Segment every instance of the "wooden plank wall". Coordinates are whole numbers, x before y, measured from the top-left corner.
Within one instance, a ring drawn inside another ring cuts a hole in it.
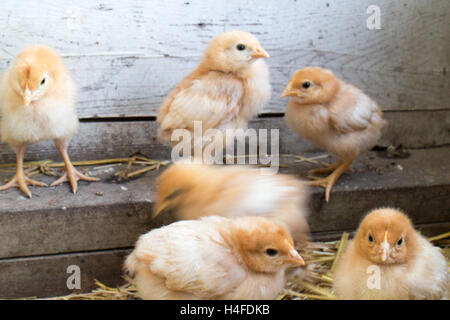
[[[410,148],[448,144],[450,127],[450,2],[446,0],[419,1],[361,0],[324,1],[320,0],[252,0],[248,1],[230,0],[207,1],[187,0],[157,1],[66,0],[50,1],[1,0],[0,5],[0,70],[6,68],[19,51],[33,43],[43,43],[56,49],[64,58],[79,86],[78,113],[81,119],[105,118],[105,122],[117,118],[152,119],[162,99],[198,62],[205,46],[213,35],[226,30],[239,29],[253,32],[271,56],[267,61],[270,67],[273,90],[270,103],[261,114],[265,116],[283,113],[287,101],[279,96],[291,74],[298,68],[316,64],[334,70],[337,75],[363,89],[382,106],[388,119],[395,119],[383,137],[383,143],[402,143]],[[95,135],[97,123],[90,123],[79,134],[80,145],[72,146],[79,149],[88,144],[93,149],[108,153],[110,141],[105,142],[101,135]],[[381,30],[369,30],[365,24],[369,15],[366,11],[369,5],[378,5],[381,11]],[[1,144],[1,160],[10,159],[11,151]],[[149,140],[148,149],[153,146]]]
[[[153,121],[115,121],[111,122],[93,122],[81,123],[79,134],[74,136],[69,147],[69,152],[73,160],[94,160],[127,156],[138,151],[154,159],[170,159],[170,148],[158,142],[157,135],[157,123]],[[390,124],[384,131],[383,136],[378,143],[379,146],[397,145],[402,144],[411,148],[419,148],[450,144],[450,111],[435,111],[400,112],[386,113],[385,117]],[[280,139],[280,152],[294,154],[320,151],[316,146],[292,132],[284,123],[284,119],[280,117],[259,118],[250,122],[249,126],[256,129],[266,128],[271,129],[279,129]],[[45,160],[47,159],[61,161],[60,156],[54,146],[52,141],[47,141],[29,146],[26,155],[26,160],[31,161]],[[0,144],[0,163],[15,163],[15,157],[8,146]]]

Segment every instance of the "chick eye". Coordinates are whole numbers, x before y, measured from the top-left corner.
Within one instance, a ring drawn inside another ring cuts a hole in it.
[[[369,234],[368,237],[368,241],[371,243],[373,243],[374,240],[371,234]]]
[[[239,44],[236,46],[237,50],[241,51],[245,50],[246,46],[243,44]]]
[[[278,254],[278,251],[276,249],[268,248],[270,249],[266,249],[265,253],[270,256],[274,256]]]
[[[302,83],[302,87],[305,89],[307,89],[311,86],[311,82],[309,81],[305,81],[307,82]]]
[[[403,237],[401,238],[397,241],[397,246],[401,246],[403,242]]]
[[[46,80],[47,79],[43,78],[40,83],[40,85],[44,85]]]

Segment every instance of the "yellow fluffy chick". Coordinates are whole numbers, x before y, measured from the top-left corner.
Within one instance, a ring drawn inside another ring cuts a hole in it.
[[[307,216],[309,194],[304,183],[291,176],[282,174],[274,175],[262,175],[258,169],[235,166],[216,166],[200,164],[190,164],[176,163],[168,168],[157,180],[156,200],[154,212],[154,216],[164,212],[173,214],[177,219],[190,220],[209,215],[214,215],[228,217],[236,217],[249,215],[254,216],[258,215],[275,219],[289,230],[293,238],[299,242],[306,242],[308,235],[308,226],[305,216]]]
[[[270,86],[268,69],[264,61],[260,59],[270,57],[267,53],[250,33],[241,31],[223,32],[213,38],[206,49],[203,58],[197,67],[175,87],[162,103],[158,115],[157,120],[160,125],[159,135],[162,140],[174,146],[178,141],[171,141],[172,132],[176,129],[186,129],[193,132],[194,128],[194,121],[201,121],[203,134],[206,130],[214,128],[222,131],[224,135],[226,129],[246,129],[248,122],[268,101],[270,97]],[[204,136],[203,147],[208,142]]]
[[[12,65],[3,74],[0,85],[0,111],[2,116],[0,126],[1,140],[9,144],[16,154],[17,166],[15,177],[5,185],[0,187],[0,191],[15,187],[19,187],[29,198],[32,194],[26,185],[45,186],[45,184],[28,178],[23,169],[23,160],[27,144],[34,143],[45,140],[53,140],[65,163],[65,174],[51,185],[54,186],[69,180],[74,194],[77,190],[77,180],[97,181],[97,178],[88,177],[78,172],[71,163],[67,151],[67,147],[71,138],[77,131],[79,124],[75,111],[75,104],[76,86],[59,55],[52,50],[42,45],[35,45],[26,49],[17,55]]]
[[[260,217],[246,217],[231,219],[216,216],[203,218],[199,220],[180,221],[152,231],[140,237],[134,250],[125,261],[125,269],[133,278],[139,295],[144,299],[266,299],[273,299],[285,285],[285,269],[294,265],[304,265],[303,259],[294,248],[292,239],[284,228],[268,219]]]
[[[411,222],[405,214],[395,209],[385,208],[372,211],[362,221],[358,229],[354,240],[350,242],[342,257],[338,262],[334,275],[334,286],[337,296],[342,299],[446,299],[448,290],[448,269],[446,261],[439,248],[435,247],[424,237],[412,227]]]
[[[354,160],[362,153],[372,148],[380,137],[381,129],[385,122],[382,118],[382,111],[374,101],[357,88],[338,79],[331,71],[316,67],[309,67],[295,72],[281,96],[290,96],[285,116],[286,123],[294,132],[315,143],[320,147],[338,156],[338,160],[334,165],[324,164],[324,168],[313,170],[309,173],[331,173],[327,178],[319,178],[315,176],[310,176],[310,185],[324,187],[326,200],[329,200],[331,188],[345,170],[349,168]]]

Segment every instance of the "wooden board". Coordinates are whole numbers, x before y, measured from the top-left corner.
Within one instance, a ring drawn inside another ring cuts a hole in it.
[[[72,160],[89,160],[124,157],[131,155],[132,153],[140,151],[155,159],[170,159],[170,148],[157,142],[157,124],[153,121],[138,121],[136,122],[105,122],[81,123],[79,133],[72,138],[69,148],[69,153]],[[46,141],[28,146],[25,159],[29,161],[50,159],[61,161],[61,157],[56,150],[52,141]],[[0,160],[2,163],[9,162],[15,162],[15,157],[10,147],[4,144],[0,144]]]
[[[339,76],[363,89],[386,110],[436,110],[449,109],[450,76],[450,39],[447,31],[450,27],[450,2],[443,0],[425,2],[418,0],[405,2],[384,0],[344,1],[337,2],[309,0],[302,1],[288,0],[276,1],[264,0],[176,1],[87,1],[27,2],[3,0],[0,5],[0,70],[5,68],[16,54],[26,46],[36,43],[43,43],[53,47],[63,55],[80,88],[78,111],[80,118],[146,116],[155,115],[162,99],[198,62],[204,48],[212,36],[225,30],[241,29],[253,32],[271,55],[268,60],[273,88],[272,101],[262,112],[283,112],[287,101],[279,97],[290,76],[296,69],[310,65],[318,65],[332,69]],[[369,5],[378,5],[381,11],[381,30],[369,30],[365,23],[370,15],[366,11]]]
[[[135,152],[139,151],[155,159],[170,159],[170,149],[166,146],[159,143],[157,139],[157,123],[153,121],[116,121],[112,122],[92,122],[82,123],[79,132],[72,140],[69,149],[72,160],[89,160],[110,158],[125,157]],[[383,146],[402,144],[405,148],[423,148],[450,144],[450,111],[386,112],[384,116],[389,122],[378,145]],[[279,129],[280,143],[280,153],[298,153],[320,151],[316,146],[295,134],[287,127],[282,117],[261,118],[251,121],[250,127],[258,129]],[[50,140],[29,146],[25,157],[27,161],[50,159],[60,161],[60,157]],[[0,144],[0,163],[8,163],[15,162],[15,157],[11,149],[6,144]]]
[[[161,172],[152,171],[135,180],[119,184],[110,180],[114,172],[90,169],[93,175],[102,177],[102,181],[97,183],[81,182],[76,196],[71,193],[67,184],[58,187],[46,188],[32,188],[33,199],[25,199],[17,189],[0,192],[0,258],[32,256],[50,254],[123,248],[133,246],[139,235],[151,229],[174,221],[172,215],[162,215],[156,219],[151,219],[151,209],[155,188],[155,180]],[[384,206],[400,207],[407,212],[415,224],[441,223],[450,221],[450,183],[450,164],[448,160],[450,147],[411,151],[411,157],[404,159],[383,158],[382,154],[372,152],[360,158],[354,165],[354,174],[346,173],[341,177],[332,191],[330,202],[325,203],[322,188],[313,188],[310,202],[311,212],[308,218],[312,232],[329,232],[355,229],[364,215],[373,208]],[[288,167],[279,170],[304,179],[310,169],[317,168],[318,164],[294,163],[292,158],[283,158],[279,161]],[[55,178],[39,176],[34,178],[49,183]],[[0,173],[0,181],[7,175]],[[329,162],[334,159],[322,159]],[[100,191],[104,196],[96,195]],[[315,153],[304,156],[319,155]]]
[[[436,146],[450,145],[450,112],[443,110],[441,111],[424,112],[422,111],[396,112],[384,112],[384,118],[388,121],[388,125],[383,129],[383,133],[378,145],[383,146],[393,145],[397,146],[401,144],[407,148],[424,148]]]
[[[66,295],[73,293],[88,292],[96,288],[94,278],[111,287],[117,287],[124,284],[122,269],[124,259],[131,249],[118,249],[93,252],[54,255],[37,257],[13,259],[0,259],[0,298],[51,297]],[[72,265],[80,266],[81,276],[81,289],[68,290],[66,283],[69,276],[67,268]],[[437,224],[428,224],[415,226],[426,236],[430,236],[442,233],[450,229],[450,223],[441,223]],[[343,232],[333,232],[313,234],[313,240],[320,241],[338,240]]]
[[[126,283],[122,278],[122,266],[124,258],[131,251],[127,250],[109,250],[105,251],[55,255],[38,257],[0,260],[0,298],[54,297],[73,293],[88,292],[95,288],[95,278],[106,285],[114,287]],[[68,267],[74,265],[80,267],[81,283],[80,289],[69,289],[67,286],[67,280],[74,272],[67,273]]]

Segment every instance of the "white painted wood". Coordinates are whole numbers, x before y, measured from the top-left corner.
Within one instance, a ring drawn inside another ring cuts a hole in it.
[[[450,4],[449,0],[408,1],[370,0],[353,1],[283,0],[253,0],[249,1],[229,0],[205,1],[191,0],[153,1],[71,0],[48,1],[2,0],[0,4],[0,70],[5,68],[21,49],[34,43],[44,43],[58,50],[64,57],[80,87],[78,113],[81,118],[155,115],[162,99],[197,63],[205,46],[211,37],[224,30],[241,29],[253,32],[271,55],[268,61],[271,69],[273,92],[271,103],[263,112],[283,112],[287,101],[278,97],[290,76],[297,68],[309,65],[318,65],[333,69],[342,78],[359,86],[375,99],[385,110],[423,110],[450,109],[450,33]],[[378,5],[381,10],[381,30],[368,30],[366,25],[368,5]]]

